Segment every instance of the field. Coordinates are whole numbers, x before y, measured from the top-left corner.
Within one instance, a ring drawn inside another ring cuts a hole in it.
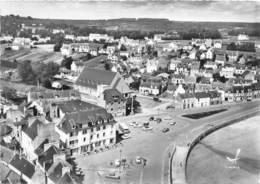
[[[259,134],[260,130],[260,115],[246,120],[237,124],[227,127],[212,134],[207,137],[201,141],[201,143],[197,145],[191,153],[189,158],[187,167],[188,181],[189,184],[220,184],[218,183],[227,184],[235,183],[244,184],[249,184],[257,183],[260,178],[259,174],[260,172],[260,162],[259,158],[260,152],[260,138]],[[240,159],[237,163],[240,168],[234,168],[232,164],[226,159],[227,156],[232,158],[235,157],[236,151],[239,148],[241,148]]]
[[[17,51],[13,50],[4,51],[4,53],[1,57],[2,60],[8,60],[12,61],[16,60],[19,61],[30,60],[33,62],[42,62],[47,63],[52,61],[55,62],[59,62],[61,61],[63,57],[62,57],[61,53],[57,52],[55,52],[40,48],[35,49],[21,48],[21,49]]]

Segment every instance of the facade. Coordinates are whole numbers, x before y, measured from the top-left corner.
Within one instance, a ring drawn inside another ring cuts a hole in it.
[[[120,116],[124,116],[126,113],[126,99],[125,99],[123,94],[121,93],[116,89],[108,89],[103,92],[103,99],[98,99],[98,104],[106,109],[108,113],[110,113],[115,117]]]
[[[149,59],[146,64],[146,71],[147,73],[151,73],[155,71],[157,71],[159,62],[157,59]]]
[[[75,101],[70,101],[57,103],[52,106],[51,116],[58,125],[54,128],[59,135],[61,140],[64,144],[66,148],[70,149],[70,154],[72,155],[84,153],[89,152],[114,144],[116,140],[116,122],[111,114],[107,112],[104,108],[88,103],[77,100]]]
[[[100,98],[103,94],[104,90],[113,88],[116,89],[126,97],[131,93],[131,92],[128,86],[125,82],[124,80],[119,73],[91,68],[84,67],[84,68],[74,85],[74,89],[79,91],[82,100],[85,100],[91,97],[95,99]]]

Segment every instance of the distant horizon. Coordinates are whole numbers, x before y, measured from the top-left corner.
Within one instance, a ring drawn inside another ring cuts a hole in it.
[[[173,19],[171,20],[167,18],[161,18],[145,17],[141,17],[137,18],[127,17],[103,19],[73,19],[65,18],[67,19],[57,18],[45,18],[33,17],[29,15],[10,14],[9,14],[5,15],[0,15],[1,16],[12,16],[10,15],[16,16],[23,17],[25,18],[30,17],[34,19],[51,20],[67,20],[74,21],[72,20],[79,21],[104,21],[124,19],[136,19],[134,20],[143,19],[147,19],[162,20],[164,19],[169,21],[176,22],[190,22],[207,23],[239,23],[260,24],[260,22],[248,22],[224,21],[206,21],[188,20],[175,20]]]
[[[98,1],[93,0],[89,1],[11,1],[0,1],[0,14],[3,15],[11,15],[10,14],[22,16],[30,16],[34,18],[43,19],[70,20],[107,20],[112,19],[135,18],[167,19],[171,21],[196,22],[223,22],[260,23],[260,2],[254,1],[176,1],[160,0],[156,1],[138,0],[130,1],[126,0],[114,1]]]

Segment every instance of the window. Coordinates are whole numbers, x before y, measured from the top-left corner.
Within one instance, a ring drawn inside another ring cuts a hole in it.
[[[93,139],[93,135],[91,135],[90,138],[91,141]]]
[[[100,129],[100,127],[95,128],[97,129],[98,132]]]
[[[84,129],[83,132],[83,134],[87,134],[87,129]]]
[[[112,137],[110,140],[111,145],[113,143],[114,139]]]
[[[103,134],[103,137],[105,137],[105,131]]]
[[[99,138],[99,134],[97,134],[97,138]]]
[[[86,140],[86,138],[84,138],[83,141],[84,143]]]
[[[111,108],[111,111],[113,111],[113,108]]]
[[[93,132],[93,128],[91,128],[91,132]]]
[[[106,129],[106,125],[103,125],[103,130]]]

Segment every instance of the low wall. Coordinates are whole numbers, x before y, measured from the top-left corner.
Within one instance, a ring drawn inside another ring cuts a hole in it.
[[[190,154],[192,150],[196,145],[199,142],[208,135],[222,128],[230,125],[236,123],[254,116],[260,113],[260,109],[257,109],[257,111],[251,112],[245,115],[239,116],[231,120],[229,120],[220,124],[212,126],[195,136],[189,141],[190,143],[189,148],[187,145],[187,148],[188,150],[186,155],[184,155],[183,160],[185,161],[184,165],[185,165],[183,173],[184,171],[185,173],[185,178],[186,182],[184,183],[187,183],[187,162]],[[173,176],[172,169],[173,164],[171,162],[170,167],[170,184],[174,184],[173,180]],[[172,160],[172,158],[170,159]]]

